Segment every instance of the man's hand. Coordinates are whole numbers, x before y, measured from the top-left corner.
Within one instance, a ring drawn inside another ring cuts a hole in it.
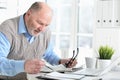
[[[62,59],[58,62],[61,64],[65,64],[69,62],[71,60],[69,59]],[[73,67],[77,64],[77,60],[72,61],[74,62],[70,62],[72,63],[68,65],[68,68],[72,68]]]
[[[31,60],[26,60],[24,65],[25,71],[26,72],[32,74],[39,73],[41,68],[45,65],[44,61],[37,59],[33,59]]]

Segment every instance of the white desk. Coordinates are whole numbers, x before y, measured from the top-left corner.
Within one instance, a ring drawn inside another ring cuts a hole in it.
[[[102,78],[102,80],[120,80],[120,72],[112,71],[109,72],[101,76],[97,77],[92,77],[86,76],[83,78],[79,80],[99,80],[97,79]],[[39,79],[38,79],[35,77],[40,75],[40,73],[38,74],[27,74],[27,76],[28,80],[41,80]]]

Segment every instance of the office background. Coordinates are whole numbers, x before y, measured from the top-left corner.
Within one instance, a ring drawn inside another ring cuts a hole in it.
[[[119,36],[120,34],[120,29],[119,31],[120,23],[119,21],[120,17],[120,13],[119,9],[120,7],[119,5],[120,1],[118,0],[0,0],[0,23],[9,18],[17,16],[23,14],[29,8],[32,3],[36,1],[40,1],[47,2],[52,8],[54,12],[54,14],[52,22],[50,26],[49,27],[51,28],[52,32],[52,39],[54,43],[54,49],[59,56],[64,58],[73,56],[72,55],[72,51],[73,49],[77,49],[77,47],[80,49],[78,59],[79,64],[77,65],[79,66],[85,63],[84,58],[84,57],[89,56],[93,56],[94,54],[96,55],[98,47],[101,45],[109,45],[115,48],[116,52],[115,56],[118,55],[119,55],[120,49],[119,50],[120,45],[118,44],[120,40],[120,38],[118,37],[116,37],[116,35]]]

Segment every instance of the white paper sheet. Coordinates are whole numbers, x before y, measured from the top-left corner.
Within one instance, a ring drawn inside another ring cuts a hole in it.
[[[47,77],[51,77],[64,79],[80,79],[84,77],[84,75],[80,75],[68,74],[56,72],[54,72],[46,74]]]
[[[55,71],[60,72],[65,72],[72,71],[72,68],[67,68],[63,65],[62,64],[60,65],[53,66],[49,64],[45,64],[47,65],[40,70],[42,72],[51,72]]]

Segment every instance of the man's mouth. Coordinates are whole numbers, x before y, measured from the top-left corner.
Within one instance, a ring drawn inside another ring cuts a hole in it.
[[[41,31],[39,30],[35,30],[35,32],[39,33]]]

